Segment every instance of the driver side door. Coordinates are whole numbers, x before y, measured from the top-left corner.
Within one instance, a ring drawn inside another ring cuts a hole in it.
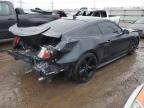
[[[102,22],[98,24],[102,32],[103,39],[105,48],[104,55],[104,59],[107,61],[115,58],[121,55],[126,52],[129,46],[130,42],[130,40],[129,40],[127,35],[125,34],[123,34],[122,29],[116,24],[110,21],[104,21],[106,22]]]

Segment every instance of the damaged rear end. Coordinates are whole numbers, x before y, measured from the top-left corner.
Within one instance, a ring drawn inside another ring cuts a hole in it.
[[[80,48],[80,45],[76,47],[76,46],[79,41],[78,39],[71,39],[70,35],[73,29],[76,29],[76,27],[81,26],[85,24],[85,21],[79,21],[68,19],[60,19],[49,23],[38,26],[32,27],[23,28],[21,27],[17,27],[17,25],[13,25],[13,26],[9,28],[9,31],[16,35],[16,36],[13,41],[13,51],[9,53],[17,60],[22,60],[30,64],[37,74],[41,77],[49,77],[57,74],[63,71],[65,71],[69,69],[72,64],[76,61],[81,53],[79,52]],[[68,74],[70,73],[69,71]]]
[[[61,56],[61,52],[57,50],[56,49],[55,47],[60,43],[61,39],[61,35],[58,37],[51,37],[45,36],[41,34],[37,35],[31,36],[16,36],[13,41],[13,47],[14,47],[12,52],[9,53],[17,60],[23,60],[25,62],[29,63],[37,74],[41,77],[53,76],[53,75],[57,74],[62,71],[64,70],[64,68],[63,66],[56,63],[55,61]]]

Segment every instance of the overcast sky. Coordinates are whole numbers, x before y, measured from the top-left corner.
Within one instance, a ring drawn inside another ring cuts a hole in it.
[[[111,7],[131,7],[136,6],[134,7],[140,6],[144,6],[144,0],[53,0],[54,4],[54,9],[64,9],[69,8],[71,9],[83,7],[93,8],[94,7],[98,8]],[[51,9],[51,4],[52,0],[22,0],[23,2],[22,6],[24,7],[22,8],[28,8],[26,9],[32,8],[39,7],[43,9]],[[15,5],[15,7],[19,7],[20,6],[19,1],[21,0],[9,0],[12,1]]]

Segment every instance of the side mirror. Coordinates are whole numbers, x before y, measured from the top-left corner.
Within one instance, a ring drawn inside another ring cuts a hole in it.
[[[125,29],[123,31],[124,34],[129,34],[129,31]]]

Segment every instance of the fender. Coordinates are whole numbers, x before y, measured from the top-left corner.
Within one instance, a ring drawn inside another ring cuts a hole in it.
[[[58,64],[62,64],[74,62],[78,60],[81,56],[83,54],[88,51],[91,51],[95,49],[98,49],[99,45],[98,47],[99,44],[95,44],[98,43],[98,40],[90,38],[91,39],[83,39],[77,42],[79,43],[75,44],[75,45],[71,50],[70,52],[63,55],[63,57],[57,61]],[[102,52],[101,50],[98,54],[99,57],[102,53]]]

